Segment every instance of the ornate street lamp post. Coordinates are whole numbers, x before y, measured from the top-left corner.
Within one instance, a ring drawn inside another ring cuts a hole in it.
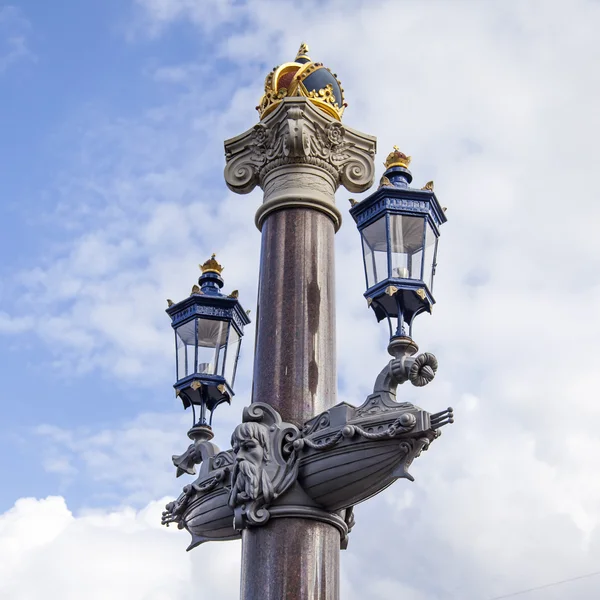
[[[265,93],[259,105],[260,122],[246,132],[225,142],[226,160],[225,179],[230,189],[244,195],[260,185],[265,197],[256,214],[256,224],[262,234],[257,327],[252,400],[232,434],[230,450],[221,451],[208,439],[196,440],[184,455],[172,457],[179,472],[195,472],[194,465],[201,465],[198,476],[166,510],[162,522],[175,522],[192,535],[191,549],[204,541],[242,538],[241,600],[339,600],[339,550],[347,545],[354,505],[376,494],[400,478],[413,478],[408,472],[411,463],[439,434],[439,427],[453,420],[451,408],[433,415],[409,403],[396,403],[396,386],[408,380],[422,386],[433,379],[438,362],[428,353],[414,357],[418,349],[408,334],[415,315],[432,306],[431,286],[440,224],[446,221],[433,192],[409,189],[411,177],[400,151],[389,156],[383,187],[351,210],[362,236],[368,290],[366,296],[378,319],[398,320],[388,348],[394,357],[376,379],[373,392],[360,407],[337,403],[333,240],[342,220],[333,195],[340,185],[354,193],[369,189],[374,177],[375,138],[341,125],[345,105],[342,88],[334,73],[309,58],[304,44],[295,60],[274,69],[265,80]],[[232,391],[218,376],[226,378],[227,358],[220,364],[224,337],[215,321],[207,328],[192,324],[178,337],[178,354],[194,357],[194,373],[178,370],[177,388],[185,401],[205,407],[201,419]],[[191,396],[192,382],[211,386],[212,393]],[[199,363],[199,342],[206,339],[211,358]],[[175,332],[189,317],[175,320],[181,309],[172,306]]]

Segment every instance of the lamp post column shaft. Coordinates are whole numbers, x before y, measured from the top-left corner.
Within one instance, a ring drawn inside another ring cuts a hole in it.
[[[326,214],[310,208],[293,208],[274,212],[263,223],[253,395],[253,401],[269,402],[285,419],[301,427],[304,421],[336,404],[335,310],[334,297],[334,224]],[[328,524],[296,518],[272,519],[268,526],[243,530],[241,600],[337,600],[339,596],[339,569],[340,535],[336,528]]]
[[[334,301],[334,236],[342,218],[335,204],[334,193],[340,183],[353,191],[362,191],[370,186],[373,176],[374,138],[346,128],[314,107],[305,98],[286,98],[272,114],[249,131],[225,142],[227,164],[224,177],[231,190],[246,194],[259,184],[264,192],[264,201],[257,213],[256,222],[262,234],[255,363],[252,401],[269,403],[286,420],[301,428],[305,421],[336,404],[335,308]],[[245,528],[242,534],[242,561],[241,600],[339,600],[340,532],[330,524],[308,519],[287,517],[270,519],[265,526]]]
[[[337,400],[336,377],[334,277],[334,227],[330,218],[321,212],[308,208],[295,208],[271,213],[263,224],[253,391],[253,401],[268,402],[280,413],[283,419],[301,427],[306,420],[336,404]]]

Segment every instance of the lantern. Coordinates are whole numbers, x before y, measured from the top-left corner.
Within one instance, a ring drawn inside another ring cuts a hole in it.
[[[395,147],[384,162],[386,170],[376,191],[361,202],[354,204],[350,211],[361,234],[367,291],[364,295],[379,321],[386,318],[390,326],[390,337],[410,336],[414,317],[424,311],[430,311],[435,301],[432,294],[435,271],[439,233],[439,228],[447,219],[433,191],[433,181],[420,189],[411,188],[412,175],[408,169],[411,159]],[[393,319],[398,319],[395,331],[392,323]]]
[[[181,398],[185,408],[192,406],[194,426],[211,426],[213,410],[221,403],[230,401],[233,395],[233,386],[244,326],[249,324],[250,320],[238,301],[237,290],[226,296],[220,292],[224,282],[221,276],[223,268],[216,260],[214,255],[201,266],[202,274],[188,298],[176,304],[169,301],[167,312],[171,318],[175,334],[176,354],[176,394]]]

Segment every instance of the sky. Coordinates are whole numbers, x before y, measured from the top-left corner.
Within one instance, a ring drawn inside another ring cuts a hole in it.
[[[597,432],[600,347],[600,206],[595,188],[599,154],[600,4],[597,0],[464,1],[452,0],[103,0],[24,1],[0,4],[0,464],[0,599],[33,600],[44,597],[68,600],[232,600],[238,597],[240,543],[209,543],[187,554],[188,534],[160,526],[160,512],[186,482],[176,479],[170,456],[184,451],[191,419],[174,395],[174,347],[165,298],[184,299],[199,276],[198,265],[215,252],[224,267],[225,290],[239,289],[241,303],[255,315],[260,235],[253,222],[262,195],[235,196],[225,187],[223,141],[254,126],[265,75],[273,66],[292,60],[301,42],[309,43],[311,57],[331,67],[343,83],[348,104],[343,123],[378,138],[377,178],[394,143],[410,156],[415,185],[434,179],[437,197],[448,210],[439,248],[433,314],[417,317],[412,333],[421,350],[433,352],[441,363],[435,381],[425,388],[401,387],[399,397],[434,412],[453,405],[456,421],[411,467],[416,482],[401,481],[355,509],[357,522],[342,558],[342,599],[487,600],[600,570],[600,439]],[[345,219],[336,237],[338,400],[361,405],[386,361],[387,329],[366,307],[359,236],[347,211],[351,194],[340,188],[335,197]],[[251,324],[243,341],[233,404],[215,415],[216,441],[223,449],[250,396],[254,331]],[[530,600],[598,598],[599,575],[519,595]]]

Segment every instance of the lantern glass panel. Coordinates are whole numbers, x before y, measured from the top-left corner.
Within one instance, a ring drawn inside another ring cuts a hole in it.
[[[237,362],[240,346],[240,336],[234,326],[230,326],[229,341],[227,347],[227,355],[225,365],[224,377],[232,388],[233,387]]]
[[[388,277],[387,236],[386,217],[384,216],[366,227],[362,230],[363,252],[367,281],[367,289]]]
[[[195,357],[195,321],[193,320],[183,324],[176,329],[177,357],[177,378],[181,379],[192,373],[193,373]]]
[[[211,374],[222,375],[223,371],[223,365],[227,343],[227,338],[228,322],[224,321],[209,319],[197,319],[198,335],[198,355],[196,373],[203,374]]]
[[[227,332],[229,324],[225,321],[198,318],[185,323],[176,328],[177,358],[177,378],[180,379],[196,373],[201,374],[215,374],[222,375],[225,356],[225,350],[227,343]]]
[[[426,229],[425,258],[423,280],[431,291],[433,287],[433,280],[434,264],[437,245],[437,238],[430,224],[427,222]]]
[[[425,220],[423,218],[403,215],[390,215],[390,242],[391,264],[391,277],[400,278],[421,279],[422,275]]]

